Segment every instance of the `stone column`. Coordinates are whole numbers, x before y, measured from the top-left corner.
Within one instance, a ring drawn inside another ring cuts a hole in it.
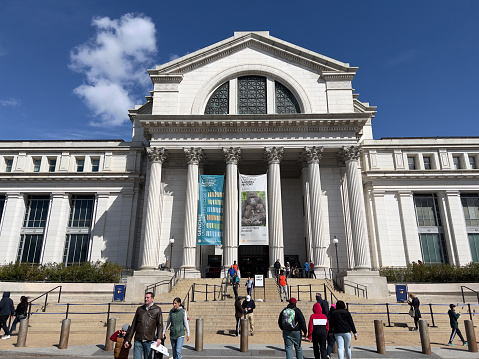
[[[25,213],[25,197],[24,193],[14,192],[5,194],[6,199],[3,212],[3,222],[0,234],[0,242],[2,250],[0,252],[0,262],[6,263],[15,262],[17,259],[17,255],[21,233],[22,224]]]
[[[346,164],[346,173],[348,193],[352,232],[355,262],[355,269],[371,269],[367,227],[366,228],[365,208],[361,174],[359,168],[359,159],[362,149],[358,146],[353,146],[347,147],[343,146],[338,153],[338,158]]]
[[[203,159],[204,158],[202,148],[193,148],[185,149],[184,150],[187,160],[188,167],[187,176],[186,201],[185,212],[184,236],[183,249],[183,263],[181,268],[191,272],[196,272],[196,240],[197,214],[199,195],[199,185],[198,181],[199,171],[199,166]]]
[[[238,182],[237,165],[241,157],[241,148],[222,148],[225,157],[226,167],[226,181],[225,190],[224,213],[224,232],[223,255],[223,264],[225,268],[229,268],[233,261],[238,260],[238,223],[239,219],[238,208]]]
[[[269,238],[270,268],[278,258],[283,266],[284,264],[284,253],[283,234],[282,211],[281,189],[280,170],[280,163],[284,149],[283,147],[269,147],[264,149],[265,153],[265,158],[268,163],[268,206]]]
[[[325,267],[325,248],[323,236],[323,230],[321,220],[322,216],[321,211],[321,189],[319,164],[322,154],[324,148],[314,146],[304,148],[301,155],[308,164],[309,176],[310,211],[311,221],[311,236],[312,258],[307,258],[307,260],[312,260],[316,267]]]
[[[61,263],[63,260],[66,232],[68,225],[70,209],[69,195],[63,192],[53,192],[51,195],[51,203],[50,216],[48,228],[45,234],[43,261],[45,263]]]
[[[155,147],[146,149],[150,163],[149,184],[144,238],[143,240],[140,270],[154,269],[158,267],[158,258],[161,217],[161,181],[162,165],[167,159],[167,151],[163,148],[158,148]]]
[[[305,240],[306,253],[307,259],[312,258],[311,222],[310,203],[310,183],[308,165],[300,155],[299,164],[302,172],[301,175],[302,186],[303,202],[303,209],[304,213],[303,220],[303,228]]]

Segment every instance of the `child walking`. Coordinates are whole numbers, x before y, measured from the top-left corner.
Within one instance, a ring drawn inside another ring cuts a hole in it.
[[[121,330],[116,331],[110,338],[111,341],[115,342],[114,354],[114,358],[119,359],[128,359],[129,349],[124,347],[124,340],[127,333],[130,328],[130,324],[124,324],[121,329]]]

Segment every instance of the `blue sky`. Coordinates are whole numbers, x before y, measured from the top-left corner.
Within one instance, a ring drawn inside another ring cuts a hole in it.
[[[352,84],[361,100],[379,108],[373,123],[374,137],[479,136],[478,108],[479,104],[479,1],[303,1],[223,1],[93,0],[0,0],[0,122],[2,126],[0,140],[131,139],[131,128],[126,109],[142,103],[153,87],[145,70],[232,36],[234,31],[268,30],[272,36],[360,68]]]

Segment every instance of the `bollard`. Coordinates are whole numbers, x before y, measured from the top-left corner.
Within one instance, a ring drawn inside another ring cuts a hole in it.
[[[20,324],[17,341],[16,346],[19,347],[25,347],[26,345],[26,340],[28,328],[28,319],[25,318],[20,320]]]
[[[464,320],[466,335],[467,340],[468,344],[468,351],[471,352],[478,352],[477,341],[476,343],[476,338],[473,321],[471,320]]]
[[[383,325],[382,320],[374,320],[375,335],[376,339],[377,353],[382,354],[386,354],[386,349],[384,335]]]
[[[200,319],[196,319],[196,323],[195,340],[195,351],[203,351],[203,319],[199,318]]]
[[[240,331],[241,329],[240,336],[240,352],[248,352],[248,319],[241,319],[240,326]]]
[[[70,331],[71,319],[63,319],[62,322],[61,332],[59,345],[58,348],[61,349],[67,349],[68,347],[69,333]]]
[[[114,342],[110,340],[110,337],[114,334],[116,325],[116,319],[114,318],[110,318],[107,323],[107,328],[105,342],[105,351],[112,351],[114,347]]]
[[[419,325],[420,337],[422,349],[422,353],[427,355],[431,355],[431,348],[429,334],[428,330],[427,321],[425,320],[420,319],[419,321]]]

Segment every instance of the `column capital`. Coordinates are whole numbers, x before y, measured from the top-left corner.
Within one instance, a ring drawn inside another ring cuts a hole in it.
[[[321,147],[314,146],[312,147],[304,147],[304,148],[301,153],[300,158],[300,159],[308,164],[311,163],[319,163],[322,157],[322,153],[324,149],[321,145]]]
[[[284,148],[285,147],[265,147],[264,150],[264,157],[268,164],[272,164],[274,163],[279,164],[281,161],[283,156]]]
[[[241,148],[239,147],[231,147],[227,148],[222,148],[225,159],[226,164],[232,164],[237,165],[238,163],[241,159]]]
[[[190,148],[184,148],[184,152],[186,156],[187,160],[187,164],[194,164],[198,165],[204,161],[204,154],[202,148],[198,147],[196,148],[192,147]]]
[[[161,147],[162,148],[153,147],[151,148],[147,148],[147,154],[150,161],[151,162],[157,162],[164,163],[168,160],[168,156],[167,151],[165,148]]]
[[[362,150],[361,146],[351,146],[345,147],[347,146],[342,146],[338,152],[338,159],[342,162],[346,162],[350,160],[359,160]]]

